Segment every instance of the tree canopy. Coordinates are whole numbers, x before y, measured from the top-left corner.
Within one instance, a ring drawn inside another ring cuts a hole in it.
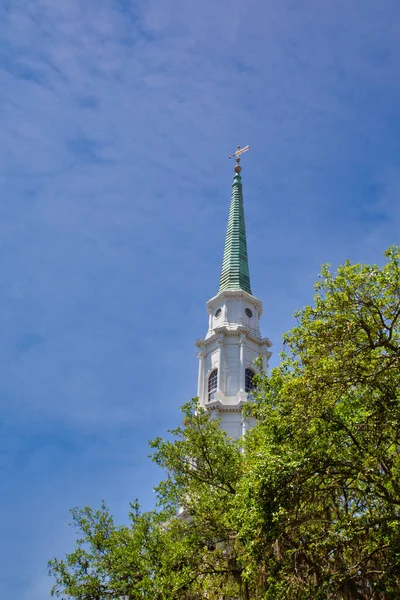
[[[183,407],[184,425],[173,431],[170,441],[159,439],[152,442],[153,460],[165,470],[167,476],[157,487],[158,509],[142,513],[136,503],[132,505],[128,525],[116,526],[107,508],[72,510],[73,522],[80,532],[75,550],[63,559],[49,561],[50,573],[56,578],[52,593],[63,598],[103,600],[108,599],[234,598],[275,600],[308,599],[394,599],[400,597],[400,326],[400,248],[389,248],[384,266],[344,263],[334,274],[329,266],[323,267],[312,306],[307,306],[296,314],[297,325],[284,336],[284,349],[279,367],[257,376],[258,390],[246,407],[248,416],[257,418],[257,424],[240,442],[231,441],[195,400]]]

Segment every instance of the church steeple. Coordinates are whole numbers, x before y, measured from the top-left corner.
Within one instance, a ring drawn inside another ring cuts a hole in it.
[[[240,155],[249,149],[249,146],[238,150],[231,156],[236,158],[235,172],[219,290],[218,294],[207,302],[208,320],[208,328],[205,338],[197,340],[199,364],[198,393],[200,404],[208,410],[212,418],[219,418],[221,428],[234,439],[239,439],[250,425],[246,417],[242,412],[242,408],[253,388],[253,377],[260,367],[255,361],[261,354],[263,370],[267,368],[271,343],[269,339],[260,337],[259,321],[262,313],[262,304],[251,292],[248,262],[240,163]]]
[[[248,259],[246,234],[242,187],[242,182],[240,174],[241,167],[238,164],[235,168],[235,175],[233,180],[231,202],[223,258],[220,282],[219,292],[226,290],[242,290],[252,294],[251,290]]]

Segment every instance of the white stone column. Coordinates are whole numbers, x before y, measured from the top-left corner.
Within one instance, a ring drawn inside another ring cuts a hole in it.
[[[220,412],[218,406],[212,410],[211,413],[211,420],[215,420],[219,418],[220,414]]]
[[[223,307],[222,305],[221,323],[223,324],[227,322],[228,322],[228,308],[226,303],[224,303]]]
[[[244,305],[243,298],[240,298],[239,301],[239,313],[237,317],[238,317],[238,321],[241,325],[245,325],[244,312]]]
[[[217,342],[219,350],[219,364],[218,369],[217,392],[219,394],[225,394],[225,363],[224,340],[224,336],[218,336]]]
[[[240,334],[240,346],[239,353],[240,351],[239,370],[239,389],[240,393],[245,391],[245,374],[244,357],[245,341],[246,337],[245,334]]]
[[[198,352],[199,363],[198,378],[198,397],[203,404],[205,400],[204,395],[204,390],[205,368],[205,358],[206,354],[203,350]]]
[[[209,331],[213,330],[212,329],[212,310],[210,309],[208,310],[209,318]]]
[[[269,353],[267,349],[265,348],[264,347],[262,354],[262,368],[264,372],[267,371],[268,365],[268,358]]]

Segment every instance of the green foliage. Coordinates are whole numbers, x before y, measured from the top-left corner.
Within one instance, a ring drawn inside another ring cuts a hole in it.
[[[232,506],[237,483],[240,478],[243,455],[239,446],[225,435],[194,400],[183,407],[184,427],[172,431],[174,441],[156,440],[150,444],[154,451],[152,459],[165,470],[168,476],[156,489],[159,507],[158,511],[140,514],[135,504],[130,516],[130,526],[116,527],[105,506],[98,512],[86,507],[83,511],[73,510],[73,523],[84,536],[77,541],[77,549],[63,561],[54,560],[49,562],[50,572],[57,579],[52,594],[85,600],[92,599],[100,600],[112,598],[203,598],[237,597],[243,587],[239,559],[240,549],[237,544],[236,533],[232,520]]]
[[[265,598],[399,598],[400,519],[399,394],[400,362],[399,331],[400,295],[399,248],[391,248],[386,254],[387,264],[383,267],[344,263],[334,277],[326,266],[316,287],[315,305],[306,307],[297,314],[298,326],[286,335],[281,365],[262,381],[259,398],[252,411],[260,423],[248,440],[248,453],[253,457],[252,466],[243,481],[244,493],[251,498],[241,515],[243,537],[253,533],[251,551],[272,576],[273,584]],[[276,593],[277,581],[281,583],[286,592]]]
[[[107,508],[103,503],[100,510],[94,511],[89,506],[81,510],[72,509],[72,525],[76,527],[80,536],[76,544],[76,549],[62,561],[55,559],[49,562],[49,573],[55,576],[57,582],[52,591],[52,595],[72,598],[100,600],[112,598],[165,598],[163,594],[157,592],[155,573],[159,565],[160,550],[163,546],[163,530],[156,515],[150,513],[140,514],[137,503],[131,505],[130,526],[116,526]]]
[[[132,506],[129,525],[117,527],[104,504],[98,512],[88,508],[72,511],[73,523],[81,533],[74,551],[63,560],[48,563],[56,582],[52,593],[67,598],[88,599],[233,598],[276,600],[362,599],[381,600],[400,598],[400,401],[399,397],[400,371],[400,250],[395,247],[388,249],[384,267],[345,263],[334,275],[326,265],[316,286],[314,305],[297,312],[297,326],[285,335],[285,348],[280,366],[269,374],[258,375],[258,392],[246,411],[257,419],[257,426],[239,443],[231,441],[193,400],[183,407],[184,426],[173,431],[171,441],[156,440],[152,443],[153,459],[167,474],[157,488],[158,510],[141,514],[136,504]]]

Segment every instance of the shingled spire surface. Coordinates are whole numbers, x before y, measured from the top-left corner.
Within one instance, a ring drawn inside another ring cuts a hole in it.
[[[239,167],[236,172],[233,180],[231,201],[221,274],[219,292],[226,290],[242,290],[251,294],[246,235],[242,187],[242,182],[240,174]]]

